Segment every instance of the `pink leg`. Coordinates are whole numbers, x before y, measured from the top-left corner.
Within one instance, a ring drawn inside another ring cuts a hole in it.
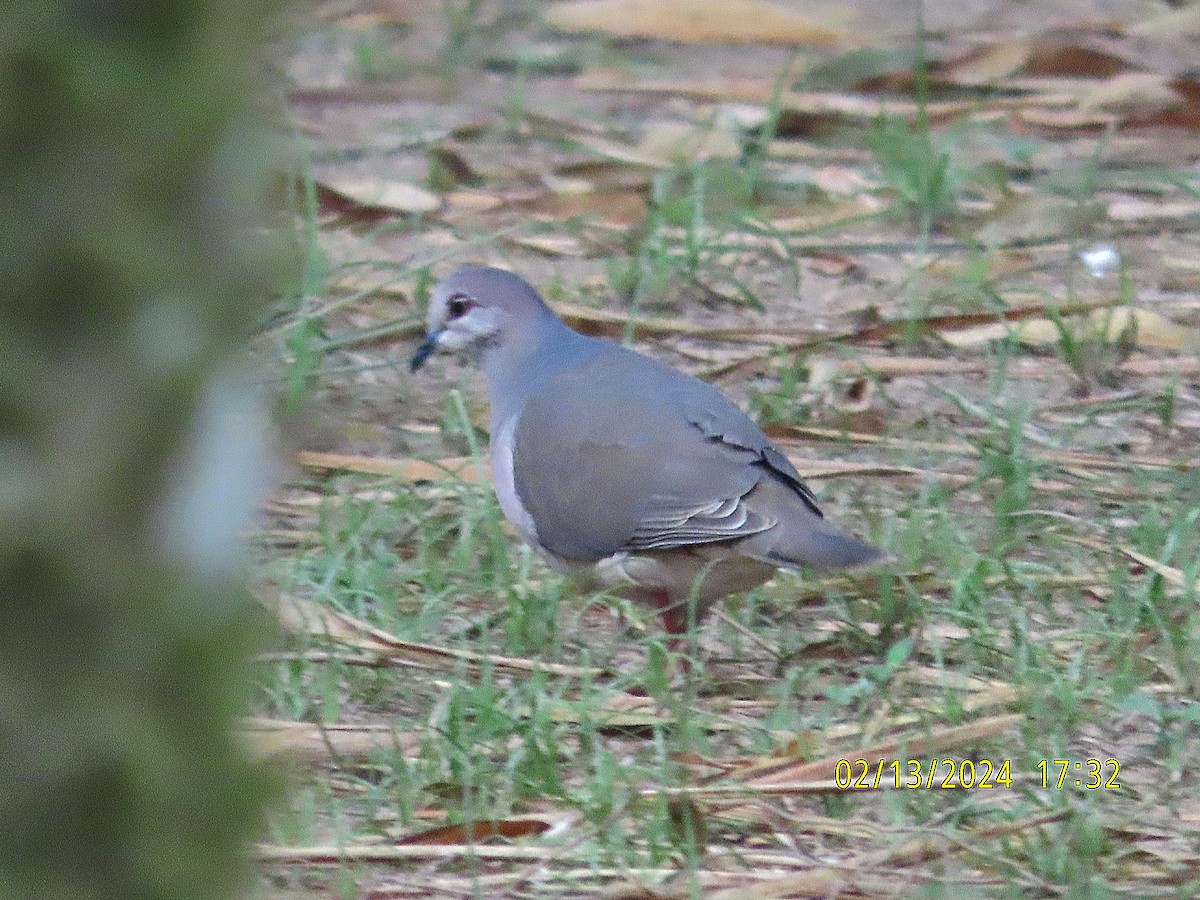
[[[653,600],[660,612],[660,617],[668,637],[667,645],[669,650],[674,653],[681,653],[686,647],[686,636],[688,631],[687,612],[686,604],[673,604],[666,589],[657,589],[652,592]]]

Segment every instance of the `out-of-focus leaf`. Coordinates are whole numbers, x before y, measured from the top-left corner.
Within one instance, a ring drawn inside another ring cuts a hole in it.
[[[1118,307],[1110,310],[1096,310],[1081,319],[1080,328],[1082,332],[1107,341],[1116,341],[1130,329],[1134,330],[1136,347],[1189,352],[1200,348],[1200,330],[1179,325],[1153,311],[1141,308]],[[1003,339],[1010,334],[1020,343],[1030,346],[1051,346],[1060,342],[1062,334],[1057,325],[1049,318],[1035,318],[1016,323],[999,322],[943,332],[941,337],[955,347],[969,347]]]
[[[1038,78],[1110,78],[1134,68],[1133,63],[1112,54],[1075,44],[1049,40],[1020,37],[979,48],[938,67],[938,75],[954,82],[973,85],[991,84],[1020,75]]]
[[[1167,226],[1179,226],[1186,220],[1195,220],[1200,217],[1200,203],[1192,200],[1181,200],[1167,203],[1129,197],[1112,200],[1108,208],[1108,218],[1115,222],[1138,223],[1160,223]]]
[[[632,191],[590,191],[579,193],[568,193],[545,195],[520,203],[518,207],[536,217],[556,221],[576,218],[598,221],[608,225],[627,227],[639,224],[645,220],[647,213],[646,203],[640,194]]]
[[[1129,35],[1141,37],[1172,38],[1182,38],[1200,35],[1200,4],[1191,3],[1177,9],[1171,10],[1138,23],[1126,29]]]
[[[765,43],[791,45],[832,46],[845,39],[844,33],[819,20],[802,14],[787,6],[762,0],[742,0],[736,3],[717,0],[572,0],[551,6],[545,13],[546,20],[557,29],[572,33],[599,31],[623,37],[657,38],[688,43]]]
[[[1027,64],[1033,51],[1033,43],[1027,39],[1016,39],[996,43],[951,61],[939,68],[940,74],[962,84],[991,84],[1016,74]]]
[[[451,845],[472,844],[498,838],[510,840],[542,835],[553,827],[553,823],[545,817],[530,816],[488,821],[449,825],[432,828],[400,838],[395,842],[399,845]]]
[[[674,122],[660,122],[648,126],[643,132],[637,148],[642,155],[666,163],[677,161],[703,160],[715,157],[738,158],[742,153],[742,145],[736,136],[723,129],[713,128],[698,128],[690,124]]]
[[[1047,40],[1038,40],[1033,43],[1027,60],[1021,70],[1023,74],[1035,77],[1098,78],[1109,78],[1134,68],[1131,62],[1113,54],[1077,44]]]
[[[780,233],[816,231],[842,223],[846,223],[876,215],[885,208],[885,204],[875,197],[860,194],[852,199],[835,203],[811,204],[802,211],[798,209],[792,215],[785,210],[776,210],[770,221],[771,228]]]
[[[1079,201],[1053,195],[1025,194],[1006,199],[996,206],[989,216],[989,221],[976,231],[976,236],[981,243],[991,247],[1043,239],[1057,235],[1073,233],[1103,217],[1105,212],[1105,203],[1098,201]]]
[[[1033,106],[1016,111],[1016,118],[1024,124],[1038,128],[1061,130],[1095,131],[1117,125],[1122,118],[1114,113],[1095,110],[1083,111],[1074,106],[1061,106],[1051,107]]]
[[[596,69],[583,72],[575,81],[580,90],[672,95],[707,101],[770,104],[776,92],[775,79],[735,78],[676,80],[670,79],[651,80],[631,78],[626,71]],[[875,120],[882,115],[895,115],[915,119],[923,110],[915,101],[899,97],[880,98],[845,92],[785,91],[779,99],[779,107],[785,115],[816,121],[827,120],[832,124],[840,120],[863,122]],[[942,121],[971,112],[977,105],[975,100],[928,101],[922,108],[930,121]],[[781,123],[780,132],[796,133]]]
[[[1101,110],[1134,116],[1140,119],[1156,111],[1180,105],[1183,100],[1171,86],[1171,78],[1151,72],[1125,72],[1117,75],[1087,90],[1080,99],[1079,107],[1082,112]]]
[[[880,187],[877,181],[869,178],[860,169],[842,165],[828,165],[811,170],[808,181],[826,194],[835,197],[856,197],[875,190]]]
[[[377,212],[411,214],[432,212],[441,206],[441,200],[436,194],[409,182],[385,179],[336,177],[321,180],[318,184],[319,188],[347,202],[347,207],[336,211],[344,215],[352,215],[355,207],[368,213]],[[332,201],[332,197],[318,198]]]
[[[587,247],[577,238],[571,235],[548,233],[532,235],[515,235],[507,238],[508,242],[549,256],[568,257],[580,257],[587,256],[589,252]]]
[[[476,471],[471,457],[454,457],[432,462],[410,458],[389,458],[302,451],[297,454],[297,463],[306,468],[343,471],[389,476],[406,483],[451,478],[467,481],[475,481]]]
[[[831,60],[818,62],[802,73],[796,86],[811,90],[853,87],[900,72],[910,71],[917,60],[912,48],[861,47],[850,51]]]
[[[419,750],[421,738],[419,734],[399,731],[388,725],[378,724],[355,725],[311,723],[260,718],[253,718],[243,726],[242,733],[257,753],[268,757],[283,756],[309,764],[339,761],[344,759],[365,760],[376,750],[395,750],[407,754]]]

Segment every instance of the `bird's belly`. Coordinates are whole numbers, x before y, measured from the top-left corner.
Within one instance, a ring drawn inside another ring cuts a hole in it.
[[[665,591],[671,601],[683,601],[694,591],[702,608],[727,595],[751,589],[768,580],[775,571],[774,566],[714,548],[694,547],[649,554],[619,553],[598,562],[591,571],[592,578],[599,585],[641,602],[657,591]]]

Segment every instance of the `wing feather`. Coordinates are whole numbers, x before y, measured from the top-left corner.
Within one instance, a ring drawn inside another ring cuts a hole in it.
[[[631,536],[621,549],[630,550],[662,549],[727,540],[759,533],[773,526],[775,521],[757,514],[747,507],[743,495],[720,499],[697,506],[681,506],[668,497],[653,497]]]

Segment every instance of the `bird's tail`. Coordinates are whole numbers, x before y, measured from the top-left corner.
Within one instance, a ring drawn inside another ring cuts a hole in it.
[[[797,500],[789,486],[775,481],[764,481],[746,498],[747,504],[753,511],[775,521],[774,527],[748,537],[737,548],[743,554],[775,565],[795,567],[801,566],[828,569],[857,569],[886,562],[890,558],[887,553],[834,525]]]

